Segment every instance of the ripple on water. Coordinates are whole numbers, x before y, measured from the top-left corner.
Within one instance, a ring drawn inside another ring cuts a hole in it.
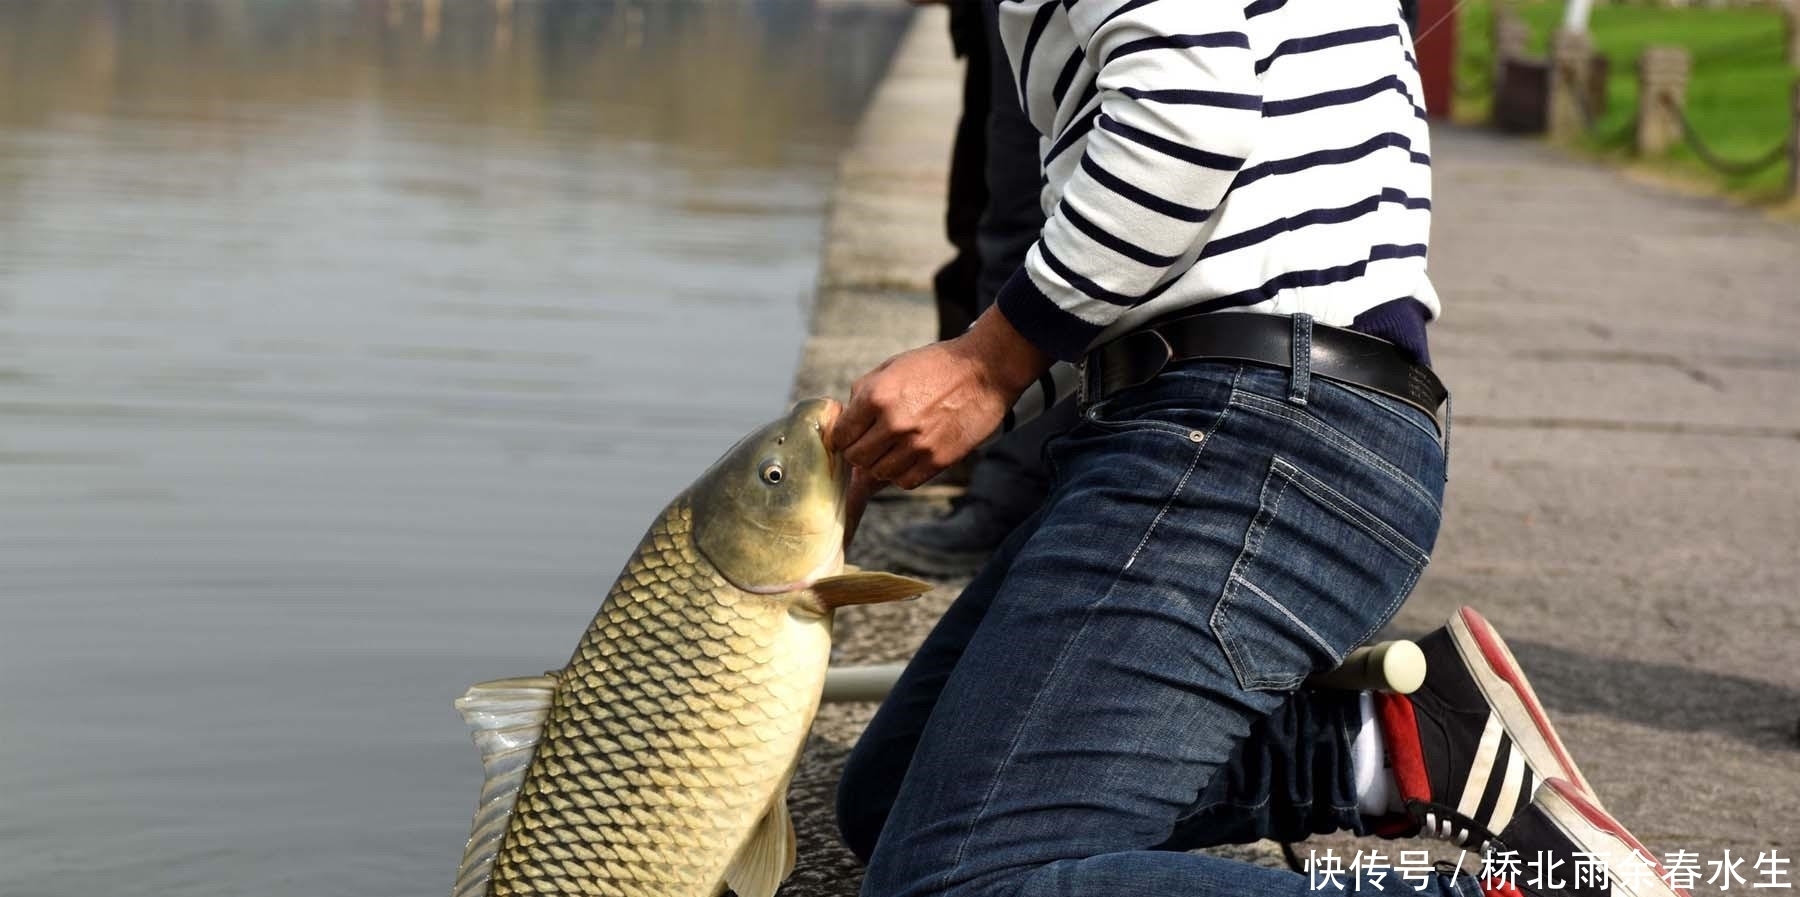
[[[752,424],[777,413],[789,387],[835,154],[900,31],[903,5],[696,2],[462,3],[283,4],[212,0],[122,4],[98,0],[7,0],[0,20],[0,349],[0,603],[0,721],[0,894],[233,895],[442,893],[452,875],[478,786],[478,762],[449,703],[471,681],[539,671],[561,662],[653,510]]]

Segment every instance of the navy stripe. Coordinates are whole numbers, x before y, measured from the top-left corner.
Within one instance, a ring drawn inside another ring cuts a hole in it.
[[[1105,64],[1110,64],[1122,57],[1140,52],[1163,49],[1228,48],[1249,49],[1248,37],[1243,32],[1231,31],[1202,34],[1158,35],[1127,42],[1116,48],[1105,60]]]
[[[1020,60],[1016,86],[1020,93],[1020,106],[1029,114],[1030,106],[1027,93],[1029,89],[1029,71],[1036,46],[1057,9],[1056,4],[1045,4],[1039,10],[1031,26]]]
[[[1257,245],[1281,235],[1314,225],[1345,223],[1376,212],[1383,203],[1398,204],[1410,209],[1429,207],[1429,200],[1412,198],[1399,189],[1385,188],[1381,193],[1349,205],[1330,209],[1315,209],[1277,219],[1264,225],[1225,237],[1216,237],[1207,243],[1198,258],[1204,259]]]
[[[1063,217],[1095,242],[1127,258],[1146,266],[1166,269],[1180,261],[1181,256],[1166,256],[1154,253],[1111,233],[1080,214],[1065,201],[1058,205]]]
[[[1062,153],[1088,133],[1094,126],[1101,113],[1101,107],[1097,105],[1080,119],[1068,127],[1045,155],[1041,164],[1046,167]]]
[[[1244,7],[1243,13],[1246,19],[1252,18],[1281,9],[1285,6],[1286,0],[1258,0]]]
[[[1087,107],[1099,93],[1097,78],[1089,81],[1084,89],[1083,94],[1075,104],[1074,108],[1079,110]]]
[[[1412,97],[1398,77],[1390,75],[1361,86],[1329,91],[1289,100],[1265,101],[1262,108],[1265,117],[1289,115],[1337,105],[1345,105],[1367,99],[1389,90],[1396,91],[1412,102]],[[1422,117],[1423,113],[1414,102],[1414,113]]]
[[[1061,360],[1076,361],[1103,328],[1069,313],[1046,296],[1036,285],[1025,268],[1020,267],[997,293],[996,304],[1009,322],[1034,345]]]
[[[1294,288],[1323,286],[1348,281],[1364,275],[1369,264],[1376,261],[1426,257],[1427,252],[1426,244],[1382,244],[1372,247],[1365,260],[1328,268],[1290,272],[1272,279],[1258,287],[1197,304],[1193,308],[1196,313],[1253,305],[1273,298],[1281,291]]]
[[[1271,54],[1256,63],[1255,70],[1258,75],[1264,74],[1276,59],[1283,56],[1314,52],[1321,50],[1391,38],[1399,38],[1399,29],[1396,24],[1351,29],[1319,35],[1289,39],[1279,44]]]
[[[1177,159],[1202,167],[1223,171],[1236,171],[1244,164],[1244,159],[1190,147],[1118,122],[1102,113],[1098,120],[1098,127],[1124,138]]]
[[[1147,209],[1177,220],[1193,223],[1204,223],[1209,217],[1212,210],[1196,208],[1173,202],[1143,190],[1106,171],[1091,155],[1084,155],[1080,166],[1097,182],[1123,197]]]
[[[1092,340],[1103,328],[1073,315],[1057,305],[1040,290],[1024,268],[1019,268],[996,294],[996,303],[1009,322],[1036,346],[1062,360],[1071,361],[1078,359]]]
[[[1158,0],[1131,0],[1131,1],[1115,9],[1106,16],[1100,24],[1101,27],[1118,17],[1129,13]],[[1097,26],[1096,31],[1100,30]]]
[[[1077,290],[1092,300],[1120,307],[1131,307],[1153,299],[1167,290],[1176,280],[1171,280],[1160,285],[1141,296],[1134,297],[1110,291],[1072,269],[1055,256],[1046,243],[1040,240],[1037,245],[1042,259],[1052,270]]]
[[[1053,89],[1054,106],[1061,108],[1064,98],[1086,56],[1078,46],[1065,65],[1058,77]]]
[[[1387,132],[1351,147],[1315,151],[1286,159],[1274,160],[1245,168],[1234,181],[1233,189],[1242,187],[1269,176],[1291,174],[1319,166],[1343,164],[1361,159],[1387,148],[1398,148],[1407,150],[1413,161],[1429,165],[1429,156],[1411,151],[1411,141],[1404,135],[1394,132]]]
[[[1119,92],[1134,99],[1163,103],[1190,105],[1201,105],[1230,109],[1255,110],[1261,108],[1261,97],[1256,95],[1216,91],[1181,89],[1155,90],[1141,90],[1136,88],[1124,87]]]
[[[1404,82],[1400,82],[1395,88],[1399,94],[1407,99],[1414,108],[1414,112],[1417,117],[1422,118],[1426,117],[1422,104],[1414,97],[1406,87]],[[1400,81],[1396,76],[1395,80]]]

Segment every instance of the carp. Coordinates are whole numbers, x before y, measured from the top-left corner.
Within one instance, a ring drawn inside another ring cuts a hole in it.
[[[769,897],[794,868],[796,846],[785,795],[819,702],[828,666],[833,613],[838,607],[906,599],[930,590],[929,583],[844,566],[847,464],[827,443],[835,401],[814,398],[745,437],[667,506],[653,522],[564,667],[541,676],[481,682],[456,701],[482,754],[485,778],[453,897],[584,894],[614,897],[716,897],[728,886],[741,897]]]

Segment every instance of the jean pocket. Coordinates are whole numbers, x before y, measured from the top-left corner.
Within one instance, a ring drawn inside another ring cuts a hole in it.
[[[1193,439],[1194,434],[1204,432],[1200,427],[1201,423],[1211,424],[1216,418],[1216,414],[1210,415],[1187,408],[1165,409],[1146,409],[1118,406],[1110,399],[1089,407],[1083,411],[1078,422],[1106,432],[1119,433],[1139,431],[1168,433],[1185,439]]]
[[[1275,457],[1264,481],[1257,511],[1209,623],[1241,686],[1247,690],[1288,690],[1298,687],[1308,675],[1335,667],[1349,650],[1363,643],[1391,619],[1429,561],[1428,554],[1393,526],[1283,458]],[[1435,528],[1436,520],[1417,522]],[[1418,507],[1409,501],[1398,506]]]

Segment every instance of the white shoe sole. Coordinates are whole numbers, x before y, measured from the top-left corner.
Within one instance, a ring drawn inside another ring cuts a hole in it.
[[[1688,892],[1669,883],[1671,876],[1655,855],[1593,801],[1589,795],[1567,780],[1551,779],[1536,799],[1539,808],[1583,850],[1605,858],[1613,897],[1691,897]]]
[[[1598,804],[1598,798],[1550,723],[1547,715],[1509,649],[1491,625],[1474,608],[1462,607],[1453,615],[1448,625],[1454,644],[1477,685],[1528,764],[1543,778],[1561,778],[1569,781],[1586,793],[1589,801]]]

